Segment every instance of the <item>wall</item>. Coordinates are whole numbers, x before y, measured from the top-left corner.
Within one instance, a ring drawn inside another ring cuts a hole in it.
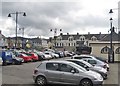
[[[101,49],[106,46],[110,47],[109,46],[109,44],[108,43],[104,44],[103,42],[103,44],[99,43],[91,43],[90,45],[92,48],[92,54],[103,57],[108,59],[108,54],[103,54],[101,53]],[[116,61],[120,61],[120,54],[118,54],[114,53],[114,59]],[[114,44],[114,51],[115,53],[115,51],[118,47],[118,44]]]

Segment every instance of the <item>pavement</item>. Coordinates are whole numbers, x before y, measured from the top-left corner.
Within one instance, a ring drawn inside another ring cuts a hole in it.
[[[24,86],[22,85],[27,86],[27,85],[30,86],[35,86],[32,76],[34,68],[38,66],[40,63],[40,61],[36,62],[23,63],[22,65],[12,65],[2,66],[0,73],[0,78],[2,75],[2,79],[0,80],[2,83],[3,84],[9,84],[9,85],[10,86]],[[106,80],[104,80],[104,85],[111,86],[109,85],[114,86],[120,86],[116,84],[120,83],[119,81],[120,75],[119,66],[120,68],[120,63],[115,63],[113,64],[109,64],[110,66],[110,71],[108,73],[108,79]],[[8,86],[8,85],[3,85],[4,86]],[[57,58],[56,60],[58,60]]]

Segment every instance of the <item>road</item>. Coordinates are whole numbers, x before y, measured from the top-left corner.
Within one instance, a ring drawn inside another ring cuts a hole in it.
[[[30,86],[35,86],[34,83],[33,78],[32,80],[32,76],[34,68],[40,64],[40,60],[39,62],[36,62],[24,63],[21,65],[14,65],[2,66],[2,83],[5,84],[13,84],[9,86],[14,86],[12,85],[17,86],[17,85],[20,86],[24,86],[22,85],[27,86],[27,85]],[[119,76],[117,75],[120,75],[120,71],[118,74],[118,64],[116,63],[114,64],[110,64],[110,69],[108,77],[108,79],[104,81],[104,84],[110,86],[110,84],[112,84],[111,86],[114,86],[114,84],[118,84],[118,80]]]

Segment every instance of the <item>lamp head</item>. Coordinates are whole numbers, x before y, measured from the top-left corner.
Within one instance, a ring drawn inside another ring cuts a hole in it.
[[[114,10],[110,9],[109,13],[113,13],[113,11]]]
[[[24,11],[23,16],[26,16],[26,13]]]
[[[111,21],[114,19],[110,18],[110,22]]]
[[[52,31],[52,29],[49,30]]]
[[[11,17],[11,14],[8,14],[8,17]]]
[[[59,30],[62,31],[62,29]]]

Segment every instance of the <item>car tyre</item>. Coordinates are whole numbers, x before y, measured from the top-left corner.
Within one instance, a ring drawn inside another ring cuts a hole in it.
[[[12,65],[15,65],[15,61],[14,62],[13,60]]]
[[[39,86],[45,86],[47,83],[46,78],[42,76],[38,76],[36,79],[36,84]]]
[[[90,81],[92,80],[87,79],[83,79],[80,83],[80,85],[78,86],[93,86],[92,82]]]
[[[2,65],[5,66],[8,64],[5,62],[4,61]]]

